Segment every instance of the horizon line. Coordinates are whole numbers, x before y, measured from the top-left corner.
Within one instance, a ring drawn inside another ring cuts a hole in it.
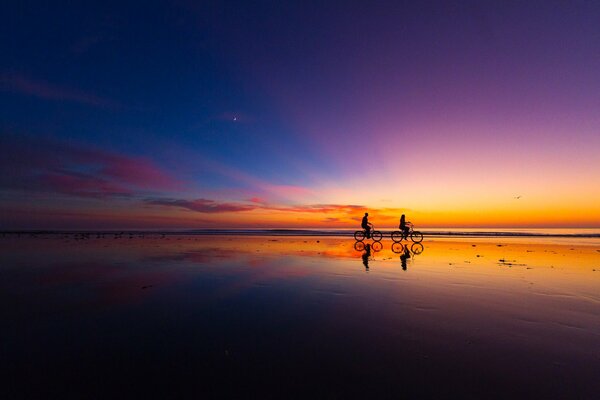
[[[95,235],[99,238],[105,235],[113,235],[117,237],[124,235],[157,235],[165,236],[170,235],[215,236],[228,236],[351,236],[357,230],[353,229],[301,229],[275,228],[271,229],[259,228],[252,229],[248,228],[240,229],[215,229],[210,228],[206,229],[44,229],[12,230],[0,230],[1,237],[8,235],[29,235],[33,237],[37,235],[80,235],[84,236]],[[503,230],[477,230],[483,228],[432,228],[440,230],[429,231],[426,228],[420,232],[427,237],[450,237],[454,236],[463,237],[535,237],[592,238],[600,238],[600,228],[495,228]],[[382,229],[381,233],[389,235],[395,229]],[[526,229],[533,229],[538,231],[522,231]],[[573,232],[551,232],[569,230]],[[598,230],[595,232],[589,232],[591,230]],[[587,232],[576,232],[584,230]]]

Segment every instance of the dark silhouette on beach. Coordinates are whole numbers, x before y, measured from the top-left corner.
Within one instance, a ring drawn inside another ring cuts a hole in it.
[[[369,264],[368,266],[369,260],[370,255],[371,257],[371,246],[370,244],[366,244],[365,247],[364,252],[362,256],[363,265],[365,266],[365,270],[368,271],[369,269]]]
[[[399,228],[400,230],[403,234],[404,239],[408,238],[409,228],[406,224],[406,219],[405,214],[402,214],[400,219],[400,223]]]
[[[401,265],[403,270],[407,271],[407,263],[408,259],[413,258],[417,255],[421,254],[424,250],[424,246],[420,243],[414,243],[409,247],[408,245],[404,246],[400,243],[396,242],[392,244],[392,251],[397,254],[400,254]]]
[[[405,271],[407,270],[407,259],[411,258],[410,252],[407,246],[405,247],[404,248],[404,252],[400,257],[402,269]]]
[[[365,231],[366,238],[369,239],[370,237],[371,224],[368,221],[368,213],[365,213],[365,214],[362,219],[361,226]]]
[[[413,243],[413,244],[410,249],[413,256],[418,255],[422,253],[424,249],[424,247],[422,243]]]

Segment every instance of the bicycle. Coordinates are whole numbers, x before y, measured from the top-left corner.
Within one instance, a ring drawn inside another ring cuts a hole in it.
[[[371,246],[371,250],[374,252],[378,252],[382,250],[383,246],[381,242],[377,241],[375,241]],[[357,251],[361,252],[365,250],[365,244],[361,241],[356,241],[354,245],[354,249]]]
[[[406,225],[409,229],[408,232],[397,231],[391,232],[391,239],[395,242],[400,242],[404,239],[408,239],[408,236],[415,243],[420,243],[423,239],[423,234],[418,231],[414,231],[414,226],[411,222],[407,222]]]
[[[413,243],[409,249],[409,250],[412,254],[413,255],[418,255],[422,253],[424,249],[424,246],[420,243]],[[405,248],[406,247],[399,242],[394,242],[392,245],[392,251],[397,254],[400,254],[404,252]],[[408,244],[407,243],[406,248],[408,248]]]
[[[371,238],[376,242],[378,242],[382,240],[383,236],[381,232],[379,231],[374,230],[374,228],[372,228],[370,234]],[[357,231],[354,233],[354,237],[356,241],[361,242],[366,238],[366,230],[363,229],[362,231]]]

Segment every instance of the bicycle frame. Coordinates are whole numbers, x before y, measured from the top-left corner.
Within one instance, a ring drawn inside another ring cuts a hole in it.
[[[391,237],[394,242],[399,242],[403,240],[411,239],[415,243],[423,241],[423,235],[419,232],[414,230],[414,226],[409,220],[405,224],[406,230],[404,230],[399,227],[399,230],[391,233]]]
[[[380,231],[376,231],[373,225],[374,224],[369,224],[370,226],[370,235],[369,239],[373,239],[376,242],[381,241],[383,236]],[[366,229],[363,228],[362,231],[356,231],[354,235],[355,240],[360,241],[364,240],[366,237],[367,239]],[[356,236],[359,232],[362,233],[363,238],[359,239],[360,238]]]

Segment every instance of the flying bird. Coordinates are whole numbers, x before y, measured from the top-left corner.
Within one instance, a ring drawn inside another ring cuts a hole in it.
[[[520,195],[513,198],[518,199],[519,199],[523,196]]]

